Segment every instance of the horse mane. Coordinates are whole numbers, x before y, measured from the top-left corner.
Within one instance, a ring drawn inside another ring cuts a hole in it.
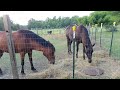
[[[50,48],[52,48],[55,52],[55,47],[52,45],[54,44],[52,44],[48,41],[47,41],[43,38],[39,36],[33,32],[29,30],[18,30],[19,33],[23,34],[26,38],[30,38],[34,41],[35,41],[45,47]]]
[[[78,26],[76,24],[72,24],[68,26],[67,25],[66,30],[71,28],[71,27],[75,25]]]
[[[87,42],[87,46],[88,45],[92,45],[90,40],[87,28],[83,25],[82,24],[79,26],[81,29],[83,33],[84,31],[86,38]],[[88,44],[88,43],[89,43],[90,44]]]

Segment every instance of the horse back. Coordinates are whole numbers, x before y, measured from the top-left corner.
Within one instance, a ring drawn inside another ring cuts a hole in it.
[[[13,32],[12,35],[13,42],[14,44],[15,52],[18,53],[23,51],[27,51],[27,49],[31,47],[30,44],[30,39],[25,38],[24,35],[20,34],[22,33],[17,32]],[[7,41],[6,32],[0,32],[0,50],[2,50],[4,52],[8,52],[8,46]]]

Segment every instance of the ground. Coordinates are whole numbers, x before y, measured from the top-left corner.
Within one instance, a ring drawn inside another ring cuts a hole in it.
[[[75,58],[75,78],[78,79],[115,79],[120,78],[120,61],[118,60],[116,60],[109,56],[107,51],[103,50],[96,44],[94,48],[94,52],[93,54],[92,61],[91,65],[90,63],[88,63],[87,57],[86,60],[83,60],[82,53],[82,44],[81,44],[78,58]],[[34,65],[38,72],[35,73],[30,70],[30,65],[29,60],[26,60],[25,63],[25,71],[26,75],[21,75],[20,72],[21,67],[20,62],[17,67],[18,67],[19,78],[22,79],[72,79],[73,71],[73,64],[72,55],[68,55],[67,50],[67,48],[64,49],[62,49],[62,53],[56,54],[56,61],[55,65],[52,65],[48,63],[47,59],[43,60],[39,60],[39,58],[34,58]],[[93,76],[85,75],[85,73],[83,73],[83,70],[87,67],[97,67],[103,70],[104,70],[104,74],[97,76]],[[0,79],[11,79],[12,77],[12,73],[10,71],[11,68],[5,67],[6,66],[2,67],[3,75],[0,76]],[[45,56],[41,56],[41,58],[43,57]]]

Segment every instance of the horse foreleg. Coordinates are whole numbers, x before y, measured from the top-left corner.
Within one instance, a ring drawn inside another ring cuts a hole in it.
[[[72,54],[71,47],[72,41],[67,42],[69,43],[68,46],[68,53],[71,54]]]
[[[68,54],[71,54],[71,49],[70,40],[71,39],[67,38],[67,44],[68,50]]]
[[[37,72],[37,71],[34,67],[32,59],[32,49],[28,54],[31,67],[31,70],[35,72]]]
[[[85,47],[83,45],[83,58],[85,61]]]
[[[21,70],[21,74],[25,74],[24,71],[24,58],[26,53],[25,52],[21,52],[20,55],[21,59],[21,63],[22,67]]]
[[[76,42],[76,58],[78,58],[78,54],[79,48],[79,44],[80,43]]]

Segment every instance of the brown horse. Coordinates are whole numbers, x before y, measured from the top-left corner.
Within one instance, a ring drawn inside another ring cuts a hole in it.
[[[15,53],[20,53],[21,61],[22,68],[21,69],[21,74],[25,74],[24,71],[24,58],[26,53],[28,53],[30,63],[31,67],[31,70],[36,71],[38,71],[34,68],[32,60],[32,50],[42,51],[44,56],[47,58],[50,63],[50,64],[54,64],[55,62],[55,47],[48,41],[47,41],[41,37],[37,35],[31,31],[27,30],[19,30],[17,31],[12,33],[13,41],[14,43]],[[0,59],[5,51],[6,52],[8,53],[8,48],[6,36],[6,32],[2,31],[4,32],[0,32]]]
[[[88,30],[82,25],[78,25],[80,26],[77,26],[75,33],[75,37],[76,45],[77,49],[76,47],[76,58],[78,58],[78,54],[79,46],[80,43],[83,43],[83,59],[85,59],[85,52],[88,58],[88,62],[91,63],[92,61],[93,46],[96,44],[94,44],[92,45],[89,37]],[[73,25],[71,25],[67,27],[66,30],[66,36],[67,40],[68,52],[70,54],[72,54],[71,47],[71,45],[73,41],[73,33],[72,29]]]

